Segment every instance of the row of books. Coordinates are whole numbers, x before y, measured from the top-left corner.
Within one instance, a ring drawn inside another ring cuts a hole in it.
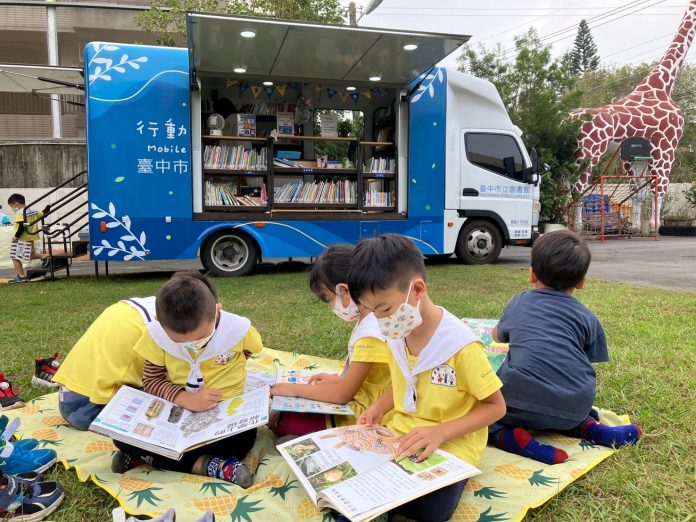
[[[377,132],[376,141],[381,142],[393,142],[393,127],[386,127],[381,129]]]
[[[395,173],[396,160],[392,158],[371,157],[368,162],[369,166],[369,171],[365,172],[376,173]]]
[[[238,194],[237,186],[236,182],[232,181],[223,183],[217,182],[205,181],[205,204],[208,206],[267,206],[267,192],[265,183],[257,190],[253,193],[259,195],[243,194]]]
[[[365,188],[363,202],[364,207],[391,207],[395,205],[395,192],[389,190],[390,181],[380,180],[371,180],[365,182]]]
[[[207,145],[204,152],[204,164],[205,168],[214,168],[260,170],[267,170],[267,149],[264,147],[257,149],[252,148],[241,145],[233,145],[224,144],[220,145]]]
[[[241,107],[239,112],[262,115],[274,115],[279,112],[295,112],[295,104],[287,101],[281,102],[260,102],[244,105]]]
[[[274,201],[277,203],[317,203],[321,204],[334,203],[354,204],[357,203],[357,187],[355,181],[343,180],[338,181],[298,182],[289,182],[277,188],[274,194]]]

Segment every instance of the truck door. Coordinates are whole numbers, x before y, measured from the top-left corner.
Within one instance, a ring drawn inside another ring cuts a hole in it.
[[[513,134],[503,132],[479,131],[461,131],[461,190],[459,200],[459,210],[481,211],[478,215],[497,215],[505,224],[511,241],[531,238],[534,191],[534,186],[523,181],[525,168],[530,165],[529,159],[520,147],[519,139]]]

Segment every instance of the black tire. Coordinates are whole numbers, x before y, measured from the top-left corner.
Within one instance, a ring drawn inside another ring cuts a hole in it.
[[[254,268],[259,260],[259,250],[255,241],[246,234],[233,231],[227,231],[223,230],[215,233],[205,240],[201,248],[200,255],[202,263],[207,271],[216,276],[224,277],[248,275]]]
[[[488,221],[482,220],[466,221],[459,235],[456,247],[456,254],[459,259],[467,264],[477,265],[494,263],[499,257],[502,247],[502,237],[500,232],[496,225]]]

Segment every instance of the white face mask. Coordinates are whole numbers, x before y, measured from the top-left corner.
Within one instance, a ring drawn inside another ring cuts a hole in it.
[[[197,356],[205,347],[213,336],[215,332],[215,327],[212,332],[208,336],[194,341],[180,342],[175,343],[183,349],[189,352],[193,356]]]
[[[419,309],[419,301],[416,306],[409,305],[408,301],[412,287],[412,284],[410,284],[406,299],[393,314],[383,318],[378,318],[379,327],[383,335],[389,339],[397,339],[406,337],[416,328],[422,324],[422,318]]]
[[[333,311],[340,319],[347,321],[353,321],[359,318],[360,312],[358,307],[351,298],[348,307],[343,306],[341,298],[341,288],[337,285],[335,289],[335,296]]]

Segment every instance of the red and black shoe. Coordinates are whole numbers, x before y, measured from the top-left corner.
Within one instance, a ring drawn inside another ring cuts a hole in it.
[[[53,378],[60,366],[60,362],[58,360],[59,353],[57,351],[52,358],[35,358],[35,373],[32,379],[32,384],[39,386],[44,386],[54,388],[59,387],[59,384],[53,382]]]
[[[4,373],[0,373],[0,410],[7,410],[22,407],[24,406],[24,401],[17,394],[12,385],[12,383],[6,380]]]

